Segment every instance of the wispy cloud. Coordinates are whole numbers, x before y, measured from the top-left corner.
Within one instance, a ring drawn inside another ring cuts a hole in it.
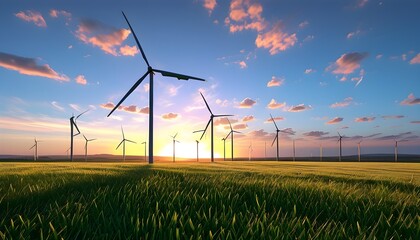
[[[271,87],[280,86],[284,84],[285,79],[280,77],[272,76],[271,80],[267,83],[267,87]]]
[[[0,66],[8,69],[17,71],[22,74],[27,75],[44,77],[56,80],[63,81],[69,81],[69,78],[63,74],[59,74],[55,71],[47,64],[42,65],[38,65],[35,59],[23,57],[5,53],[0,52]]]
[[[140,108],[141,109],[137,112],[144,114],[149,114],[149,108],[147,105],[146,107]]]
[[[294,46],[298,39],[297,38],[295,32],[294,34],[290,34],[286,33],[283,29],[283,25],[280,23],[278,23],[274,25],[274,27],[269,31],[264,33],[258,34],[257,38],[255,41],[256,45],[258,48],[262,48],[269,49],[270,55],[274,55],[291,47]]]
[[[91,20],[82,20],[80,23],[76,32],[76,37],[86,44],[91,44],[94,46],[98,47],[106,53],[116,56],[127,54],[134,54],[133,50],[129,47],[130,51],[126,46],[121,47],[119,52],[117,51],[117,47],[121,46],[124,40],[126,40],[130,33],[129,29],[117,29],[109,26],[97,21]],[[120,52],[122,51],[125,53]]]
[[[123,45],[125,46],[120,47],[120,51],[121,55],[128,56],[134,56],[139,53],[139,51],[137,47],[135,46],[131,46],[131,47],[127,45]]]
[[[46,22],[41,13],[40,13],[36,11],[26,10],[25,12],[21,11],[15,14],[15,16],[25,21],[29,22],[33,22],[36,26],[41,27],[47,27],[47,26]]]
[[[258,130],[255,130],[248,133],[249,136],[258,138],[259,137],[266,137],[270,136],[270,134],[262,129]]]
[[[49,13],[49,15],[53,18],[57,18],[61,16],[65,18],[66,20],[66,25],[69,25],[69,23],[72,19],[72,15],[71,13],[64,10],[51,9]]]
[[[180,116],[176,113],[175,113],[169,112],[171,113],[163,114],[162,117],[163,119],[168,120],[173,120],[178,118]]]
[[[351,52],[353,53],[349,53],[341,55],[335,62],[326,68],[327,71],[332,71],[332,73],[337,74],[343,74],[345,75],[353,73],[356,69],[360,68],[360,64],[362,60],[366,58],[368,55],[367,53]]]
[[[352,97],[348,97],[346,98],[341,102],[337,102],[330,105],[330,108],[341,108],[349,106],[353,101],[353,98]]]
[[[415,57],[410,60],[410,64],[420,64],[420,53],[418,53]]]
[[[403,115],[386,115],[381,117],[384,119],[400,119],[406,117]]]
[[[309,131],[311,132],[307,132],[303,133],[304,136],[311,137],[321,137],[329,134],[329,132],[319,131]]]
[[[217,4],[217,1],[215,0],[204,0],[203,7],[204,5],[204,8],[208,10],[208,11],[210,15],[215,8]]]
[[[361,83],[364,78],[365,73],[364,69],[361,69],[359,73],[359,77],[354,77],[350,80],[352,81],[356,81],[355,87],[356,87]]]
[[[239,108],[249,108],[253,107],[256,103],[256,101],[249,98],[246,98],[239,103]]]
[[[56,109],[60,111],[64,112],[64,107],[60,106],[58,102],[54,101],[52,103],[51,101],[52,106]]]
[[[81,112],[81,109],[79,105],[75,104],[69,104],[70,107],[74,110],[78,112]]]
[[[375,138],[373,139],[377,140],[381,140],[385,141],[388,140],[392,140],[396,141],[395,140],[399,141],[405,138],[410,136],[413,133],[411,132],[405,132],[401,133],[393,135],[388,135]]]
[[[305,72],[303,73],[308,74],[313,73],[316,71],[313,69],[305,69]]]
[[[420,120],[415,120],[417,121],[412,121],[409,123],[416,124],[420,124]]]
[[[325,123],[328,124],[336,124],[343,121],[343,118],[341,117],[336,117],[332,119]]]
[[[358,117],[360,118],[355,118],[355,122],[371,122],[375,120],[377,118],[375,117]]]
[[[245,116],[242,118],[242,122],[249,122],[254,120],[255,119],[254,116],[250,115],[249,116]]]
[[[84,75],[78,75],[75,79],[75,80],[77,84],[86,85],[87,83],[87,81]]]
[[[293,112],[299,112],[309,110],[313,108],[309,105],[301,104],[298,105],[294,106],[292,106],[286,111]]]
[[[400,102],[401,105],[413,105],[420,104],[420,98],[416,98],[413,93],[410,93],[407,98]]]
[[[286,102],[280,103],[276,102],[276,100],[275,99],[271,99],[270,103],[267,106],[267,108],[271,109],[284,108],[286,106]]]
[[[350,39],[359,35],[361,32],[360,30],[356,30],[356,31],[351,32],[347,34],[347,39]]]
[[[357,0],[357,7],[361,8],[365,6],[368,2],[368,0]]]
[[[270,123],[274,121],[272,120],[277,121],[282,121],[286,119],[284,117],[276,116],[278,117],[273,117],[273,120],[271,117],[267,119],[266,119],[265,123]]]
[[[306,21],[301,22],[299,25],[300,28],[304,28],[309,25],[309,22],[305,20]]]

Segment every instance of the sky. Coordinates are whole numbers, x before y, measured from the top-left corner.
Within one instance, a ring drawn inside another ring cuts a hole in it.
[[[321,146],[324,156],[338,156],[338,132],[342,135],[343,155],[357,155],[357,144],[361,141],[362,154],[389,154],[394,152],[394,145],[397,140],[399,153],[420,154],[420,34],[418,30],[420,1],[354,0],[333,1],[293,0],[203,0],[77,1],[2,1],[0,12],[0,115],[0,154],[32,155],[34,138],[40,141],[38,147],[39,155],[65,155],[70,143],[70,129],[69,118],[89,110],[77,119],[79,130],[88,138],[97,138],[89,143],[89,154],[121,154],[122,149],[115,150],[122,139],[120,127],[124,127],[125,137],[138,143],[126,143],[127,155],[144,155],[144,147],[141,143],[148,140],[149,82],[147,77],[124,102],[121,108],[108,117],[109,113],[131,87],[148,70],[121,11],[126,14],[153,68],[204,78],[205,82],[164,77],[156,72],[154,76],[154,155],[172,156],[172,136],[177,133],[176,153],[180,157],[196,157],[196,141],[202,135],[193,131],[204,129],[210,115],[200,95],[203,94],[214,114],[231,114],[230,121],[235,131],[234,157],[275,157],[276,151],[272,143],[275,136],[275,127],[270,118],[270,113],[282,131],[279,136],[280,157],[292,156],[293,140],[296,147],[296,156],[319,156]],[[215,118],[215,157],[223,157],[223,141],[230,129],[226,118]],[[200,141],[200,157],[210,157],[210,135],[208,131]],[[75,136],[75,154],[83,154],[85,142],[83,135]],[[230,138],[226,143],[226,156],[230,157]]]

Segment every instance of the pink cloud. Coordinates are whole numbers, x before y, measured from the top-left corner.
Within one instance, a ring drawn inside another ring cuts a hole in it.
[[[349,106],[353,101],[353,98],[349,97],[347,98],[345,98],[344,101],[341,102],[337,102],[330,105],[330,108],[341,108]]]
[[[233,9],[232,11],[231,9],[229,16],[232,20],[236,21],[240,21],[246,18],[248,15],[245,11],[244,9]]]
[[[239,107],[240,108],[250,108],[257,103],[256,102],[256,101],[249,98],[245,98],[244,100],[240,102]]]
[[[365,6],[368,2],[368,0],[358,0],[357,5],[357,7],[361,8]]]
[[[418,53],[414,58],[410,60],[410,64],[420,64],[420,53]]]
[[[247,129],[248,127],[246,123],[238,123],[240,124],[236,124],[231,127],[236,130],[240,130]]]
[[[98,47],[106,53],[116,56],[120,56],[116,48],[121,45],[123,41],[127,38],[130,33],[130,31],[126,29],[115,29],[99,22],[91,20],[83,20],[79,25],[78,29],[76,32],[76,37],[86,44],[91,44],[94,46]],[[127,51],[128,48],[122,47],[123,51]]]
[[[283,85],[285,80],[282,78],[277,77],[273,76],[272,76],[271,80],[267,83],[267,87],[272,87],[279,86]]]
[[[87,83],[87,81],[84,75],[79,75],[75,78],[76,82],[77,83],[82,85],[86,85]]]
[[[355,118],[355,122],[370,122],[375,120],[377,118],[373,117],[358,117],[360,118]]]
[[[229,17],[225,18],[225,23],[229,28],[230,32],[235,32],[245,30],[253,30],[260,31],[264,30],[267,25],[261,15],[262,15],[263,8],[261,4],[257,2],[253,3],[254,1],[233,0],[230,5]]]
[[[303,133],[304,136],[311,137],[321,137],[326,135],[330,133],[329,132],[319,131],[311,131],[309,132]]]
[[[382,116],[383,119],[400,119],[405,117],[402,115],[385,115],[387,116]]]
[[[15,16],[25,21],[29,22],[33,22],[36,26],[41,27],[47,27],[47,25],[43,17],[40,12],[28,10],[24,12],[23,11],[19,11],[21,12],[15,14]]]
[[[139,108],[141,109],[137,112],[144,114],[149,114],[149,107],[145,106],[147,107]]]
[[[412,93],[408,95],[407,99],[404,100],[399,103],[402,105],[413,105],[420,104],[420,98],[416,98],[413,93]]]
[[[409,123],[416,124],[420,124],[420,121],[412,121]]]
[[[286,33],[281,29],[283,28],[281,23],[278,23],[274,25],[274,27],[269,31],[264,33],[258,34],[257,38],[255,41],[255,43],[258,48],[262,48],[269,49],[270,55],[274,55],[291,47],[297,42],[297,39],[296,34],[290,34]]]
[[[247,67],[247,65],[245,61],[242,61],[238,62],[238,63],[241,69],[243,69]]]
[[[298,104],[300,105],[292,106],[287,110],[290,112],[299,112],[312,109],[312,107],[307,105],[302,104]]]
[[[231,119],[230,118],[228,122],[228,118],[227,117],[224,117],[220,118],[215,118],[213,124],[215,125],[213,126],[225,125],[229,125],[229,122],[230,121],[231,124],[237,123],[239,121],[236,119]]]
[[[131,46],[126,45],[122,47],[120,47],[120,53],[125,56],[134,56],[139,53],[139,51],[137,47],[135,46],[129,47]]]
[[[360,63],[363,59],[367,57],[369,55],[366,53],[351,52],[353,53],[349,53],[341,55],[341,57],[337,59],[335,63],[331,64],[330,66],[326,68],[327,71],[331,71],[331,69],[334,74],[345,74],[345,75],[353,73],[356,69],[360,68]]]
[[[267,106],[267,108],[272,109],[282,108],[286,106],[286,103],[285,102],[281,103],[276,102],[275,98],[274,100],[273,98]]]
[[[259,129],[261,130],[256,130],[249,132],[249,135],[252,137],[264,137],[269,136],[269,133],[264,131],[263,129]]]
[[[137,113],[137,107],[134,105],[129,105],[131,106],[127,106],[123,107],[123,110],[127,112],[133,113]]]
[[[168,114],[163,114],[162,117],[163,119],[168,120],[172,120],[178,118],[178,114],[174,113],[166,113]]]
[[[343,118],[339,117],[336,117],[332,119],[329,121],[325,123],[327,124],[336,124],[343,121]]]
[[[265,122],[265,123],[269,123],[273,121],[274,118],[274,121],[282,121],[286,119],[283,117],[273,117],[273,119],[270,118],[272,117],[268,118]]]
[[[67,25],[70,20],[71,20],[72,14],[64,10],[61,10],[51,9],[49,13],[52,18],[57,18],[61,16],[65,17],[65,18],[67,22]]]
[[[17,71],[21,74],[27,75],[34,76],[44,77],[60,81],[69,81],[69,78],[63,74],[59,74],[51,68],[48,64],[40,65],[37,64],[35,59],[23,57],[18,56],[10,54],[0,52],[0,66],[10,70],[13,70]]]
[[[100,107],[107,109],[112,109],[116,106],[111,102],[109,102],[105,104],[101,104]]]
[[[246,122],[253,121],[255,119],[254,116],[250,115],[248,116],[246,116],[242,118],[242,122]]]
[[[204,8],[208,10],[209,12],[210,15],[216,6],[217,4],[217,1],[215,0],[204,0],[204,5],[203,3]]]

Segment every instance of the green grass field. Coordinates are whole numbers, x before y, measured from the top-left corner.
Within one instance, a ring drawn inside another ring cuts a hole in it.
[[[8,163],[2,162],[0,166],[0,237],[4,239],[117,239],[296,239],[420,239],[420,163],[352,163],[270,162],[166,163],[150,165],[133,163]]]

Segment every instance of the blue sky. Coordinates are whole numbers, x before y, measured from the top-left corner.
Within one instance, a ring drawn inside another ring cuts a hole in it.
[[[140,143],[146,140],[148,135],[148,80],[144,81],[132,95],[123,103],[124,109],[115,112],[110,118],[106,117],[112,108],[148,69],[120,11],[125,12],[144,49],[150,64],[155,68],[205,78],[206,82],[178,80],[155,74],[155,155],[172,155],[172,135],[179,132],[178,156],[195,157],[195,140],[201,136],[191,132],[204,128],[209,116],[199,92],[203,93],[215,114],[234,114],[230,119],[235,129],[243,133],[235,135],[235,156],[248,156],[249,144],[253,146],[253,156],[264,156],[267,144],[267,156],[275,156],[275,148],[271,146],[275,130],[274,125],[267,121],[271,114],[276,118],[279,128],[285,130],[280,136],[280,156],[290,156],[292,152],[292,139],[296,140],[297,156],[318,156],[320,144],[324,149],[324,155],[337,155],[337,131],[346,136],[343,142],[344,155],[357,154],[357,143],[362,139],[362,153],[392,153],[395,139],[400,141],[400,153],[420,153],[420,57],[418,24],[420,5],[418,1],[385,1],[363,0],[335,1],[232,1],[199,0],[159,1],[77,1],[67,2],[45,1],[4,1],[0,10],[1,37],[0,42],[0,117],[0,154],[19,154],[30,155],[34,137],[42,141],[39,148],[40,155],[64,154],[69,145],[69,118],[89,109],[77,122],[82,132],[89,138],[97,138],[89,147],[90,154],[121,154],[115,148],[121,140],[120,126],[124,127],[127,138]],[[223,156],[223,139],[229,131],[226,118],[215,121],[215,156]],[[211,137],[207,133],[199,147],[203,157],[209,156]],[[142,145],[127,144],[127,154],[143,155]],[[77,135],[75,153],[84,153],[84,138]],[[230,144],[227,140],[227,149],[230,157]]]

